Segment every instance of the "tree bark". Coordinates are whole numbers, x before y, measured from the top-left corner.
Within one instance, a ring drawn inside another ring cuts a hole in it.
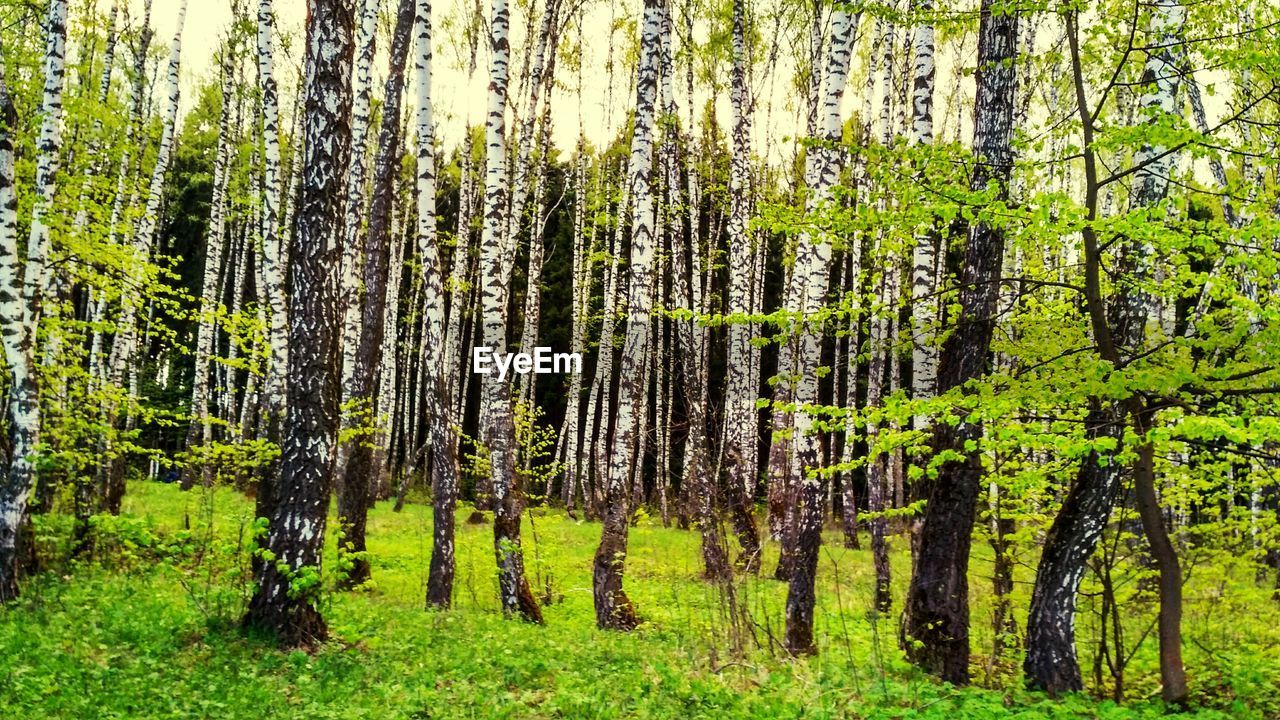
[[[790,309],[801,314],[804,319],[798,329],[796,407],[793,443],[795,455],[791,472],[800,475],[792,481],[798,491],[793,499],[795,516],[790,531],[795,534],[786,608],[785,646],[793,655],[817,652],[813,637],[815,586],[825,502],[822,478],[816,473],[822,459],[814,414],[806,408],[819,401],[818,365],[821,360],[821,329],[809,326],[812,316],[822,309],[827,291],[832,250],[830,234],[824,230],[803,232],[797,247],[793,281],[800,290],[797,304]],[[862,13],[850,14],[843,5],[832,10],[830,46],[825,64],[818,139],[830,145],[840,141],[842,125],[841,104],[848,79],[852,48]],[[807,214],[819,213],[831,203],[841,166],[842,153],[835,147],[812,147],[806,169],[806,183],[810,192],[805,204]]]
[[[137,288],[143,282],[145,266],[152,254],[167,174],[173,151],[180,91],[179,81],[182,35],[188,2],[183,0],[179,8],[177,28],[171,45],[167,74],[167,95],[160,142],[149,185],[146,204],[133,238],[132,249],[134,263],[129,273],[130,285]],[[125,298],[122,302],[122,316],[118,322],[108,362],[107,380],[113,386],[124,389],[126,371],[135,359],[139,343],[137,298]],[[107,511],[117,515],[125,490],[125,464],[123,454],[118,452],[105,464],[104,491],[104,505]],[[136,398],[136,373],[130,377],[130,388],[122,419],[119,407],[110,402],[105,409],[109,424],[114,428],[113,435],[120,432],[128,425],[133,403]]]
[[[338,370],[340,319],[336,283],[342,243],[333,221],[342,215],[342,178],[350,158],[351,67],[353,11],[350,0],[309,0],[305,60],[302,176],[290,264],[291,323],[290,328],[289,382],[279,477],[273,489],[276,497],[265,540],[265,557],[257,576],[257,587],[243,622],[246,626],[274,634],[283,647],[308,646],[327,638],[327,626],[315,605],[319,588],[322,552],[339,418]]]
[[[423,321],[424,372],[427,412],[433,457],[433,546],[427,586],[427,604],[444,609],[451,605],[454,573],[454,523],[458,484],[457,430],[450,401],[451,368],[456,359],[446,356],[444,338],[446,325],[444,279],[436,225],[436,167],[432,97],[432,8],[430,0],[417,0],[417,33],[415,67],[417,74],[417,180],[417,246],[421,265],[424,300]]]
[[[354,423],[367,429],[368,435],[350,443],[337,488],[341,543],[352,554],[349,573],[343,582],[344,587],[356,587],[369,579],[370,573],[366,552],[366,529],[370,490],[376,470],[374,459],[375,444],[384,441],[374,430],[380,423],[374,401],[377,388],[377,374],[385,330],[385,314],[395,311],[387,305],[394,188],[400,157],[400,109],[402,102],[405,66],[412,37],[416,0],[399,0],[392,42],[374,173],[368,231],[365,236],[363,272],[363,297],[359,337],[351,379],[349,403],[358,410]]]
[[[343,249],[341,275],[343,326],[341,345],[342,360],[341,377],[342,429],[347,430],[361,427],[367,420],[360,412],[358,397],[356,385],[357,352],[360,347],[364,305],[364,269],[366,249],[361,240],[367,216],[365,199],[367,164],[366,151],[370,121],[373,59],[376,53],[377,22],[382,0],[355,0],[358,13],[356,29],[351,130],[351,158],[346,173],[343,225]],[[340,479],[344,476],[347,461],[354,443],[347,442],[339,444],[335,473]]]
[[[185,448],[189,458],[182,468],[181,487],[188,490],[195,484],[197,473],[203,487],[212,483],[211,466],[206,458],[196,459],[197,447],[208,447],[212,440],[211,424],[208,416],[210,367],[216,343],[217,310],[220,305],[219,269],[223,262],[226,221],[225,217],[228,167],[230,163],[232,93],[231,82],[232,47],[230,42],[223,47],[221,90],[222,102],[214,167],[210,218],[205,244],[203,281],[197,332],[190,418]]]
[[[748,573],[758,572],[760,560],[760,541],[754,515],[754,501],[757,473],[752,450],[757,442],[756,388],[752,383],[752,326],[745,316],[750,314],[753,285],[753,236],[749,233],[750,209],[751,100],[747,81],[746,0],[733,0],[733,66],[731,74],[732,141],[729,188],[730,215],[729,220],[730,280],[727,313],[735,317],[728,328],[723,452],[728,464],[727,498],[741,549],[738,564]]]
[[[593,590],[597,624],[602,629],[631,630],[639,623],[635,609],[622,588],[629,526],[628,482],[634,458],[639,413],[645,412],[646,387],[642,368],[650,348],[654,250],[653,233],[652,155],[658,78],[659,38],[663,6],[661,0],[645,0],[640,39],[640,59],[637,72],[635,118],[628,173],[629,186],[634,205],[630,259],[630,284],[627,307],[628,314],[621,362],[617,417],[605,487],[604,527],[593,565]]]
[[[9,414],[10,457],[0,484],[0,604],[19,596],[20,557],[31,553],[29,533],[22,530],[29,523],[27,502],[37,477],[34,461],[40,437],[40,394],[35,365],[38,320],[45,291],[50,231],[44,217],[53,204],[61,150],[62,95],[65,83],[67,1],[51,0],[46,18],[46,44],[40,130],[36,145],[37,157],[33,205],[24,266],[18,267],[17,222],[17,190],[14,172],[15,152],[13,137],[18,122],[11,95],[0,79],[0,322],[0,339],[10,371]]]
[[[508,178],[506,159],[505,118],[510,55],[509,36],[509,10],[507,0],[493,0],[491,7],[491,74],[488,93],[488,114],[486,120],[486,170],[484,224],[481,247],[482,283],[480,290],[483,313],[482,339],[497,357],[505,354],[507,345],[508,277],[504,269]],[[520,543],[520,520],[523,501],[521,484],[515,469],[515,443],[510,384],[491,373],[484,376],[483,411],[488,416],[486,439],[490,459],[494,517],[494,545],[498,569],[500,598],[505,613],[518,615],[531,622],[542,623],[541,610],[530,589],[524,570],[523,553]]]
[[[975,447],[982,441],[982,425],[962,420],[957,426],[935,423],[932,442],[935,453],[951,450],[960,453],[961,459],[943,462],[930,489],[921,536],[920,551],[906,600],[903,646],[909,658],[928,672],[959,685],[969,682],[969,613],[967,573],[973,526],[983,470],[980,452]],[[1018,16],[995,0],[983,0],[981,11],[973,146],[977,161],[970,187],[979,192],[994,184],[998,199],[1007,199],[1011,173]],[[1004,248],[1003,230],[982,221],[972,225],[965,250],[956,326],[943,345],[940,356],[937,390],[943,394],[987,373]]]

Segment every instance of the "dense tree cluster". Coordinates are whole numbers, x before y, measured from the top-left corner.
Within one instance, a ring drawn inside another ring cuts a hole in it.
[[[167,47],[155,42],[150,3],[41,1],[0,8],[0,337],[3,341],[4,471],[0,486],[0,601],[18,596],[22,574],[38,571],[32,516],[73,515],[79,552],[95,513],[119,513],[128,478],[177,476],[184,488],[230,484],[257,498],[256,591],[244,621],[296,647],[327,637],[318,602],[325,535],[337,533],[344,588],[371,579],[365,519],[373,502],[429,496],[435,515],[426,604],[447,609],[454,595],[454,514],[460,500],[491,516],[498,593],[506,613],[541,624],[542,606],[526,575],[520,520],[531,502],[602,522],[592,569],[597,625],[625,632],[645,619],[625,590],[629,529],[642,513],[698,532],[707,583],[766,573],[788,584],[783,644],[795,656],[817,652],[815,589],[825,528],[838,525],[848,546],[870,539],[877,615],[898,619],[901,651],[920,668],[959,685],[970,681],[974,542],[991,546],[995,655],[1018,655],[1027,684],[1054,694],[1083,688],[1075,616],[1086,582],[1112,611],[1141,591],[1154,598],[1163,698],[1181,705],[1191,692],[1182,661],[1182,589],[1190,557],[1247,556],[1280,593],[1280,309],[1279,9],[1268,2],[1143,2],[699,0],[432,5],[430,0],[307,0],[309,22],[298,38],[278,27],[273,0],[230,0],[234,18],[186,115],[180,118],[183,21]],[[449,147],[436,125],[433,46],[450,48],[446,61],[489,77],[484,113]],[[547,346],[584,355],[583,372],[560,376],[473,374],[469,358],[479,345],[503,354]],[[587,133],[583,75],[607,73],[606,128]],[[1121,687],[1123,639],[1103,629],[1097,652]],[[1036,567],[1029,608],[1011,606],[1015,561]],[[912,550],[906,597],[894,598],[889,547]],[[1131,547],[1139,591],[1116,586],[1118,544]],[[762,567],[764,543],[781,545],[777,567]],[[577,110],[576,142],[557,145]],[[587,63],[590,48],[608,55],[603,70]]]

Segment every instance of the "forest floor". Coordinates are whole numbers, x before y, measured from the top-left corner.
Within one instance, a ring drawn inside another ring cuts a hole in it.
[[[470,508],[459,510],[455,609],[445,612],[422,610],[431,534],[430,508],[415,503],[396,514],[386,502],[371,512],[368,541],[374,582],[362,591],[326,594],[323,608],[333,639],[314,653],[276,651],[266,639],[246,636],[235,627],[251,587],[243,544],[251,526],[252,502],[231,490],[181,492],[173,485],[134,483],[121,518],[96,518],[94,556],[74,563],[60,562],[28,582],[23,600],[0,611],[0,718],[715,718],[748,717],[865,718],[1120,718],[1161,716],[1150,601],[1122,608],[1127,639],[1144,638],[1126,669],[1123,705],[1082,694],[1057,701],[1021,689],[1016,648],[992,664],[990,551],[977,543],[972,574],[975,687],[956,688],[930,680],[907,665],[897,647],[897,611],[878,617],[871,612],[872,566],[869,550],[845,550],[833,531],[821,559],[817,629],[822,651],[814,657],[791,661],[778,648],[786,586],[771,579],[746,579],[724,589],[699,580],[698,536],[645,518],[631,532],[626,586],[647,623],[630,635],[598,631],[593,622],[589,563],[599,537],[599,524],[574,521],[558,510],[535,509],[525,521],[526,560],[536,593],[547,599],[545,628],[503,618],[496,607],[491,526],[466,524]],[[1280,718],[1280,609],[1246,566],[1226,567],[1216,561],[1190,574],[1185,649],[1197,717]],[[1079,625],[1082,665],[1092,690],[1097,619],[1083,606]],[[70,536],[66,519],[38,523],[41,546],[54,557]],[[1019,558],[1013,608],[1022,622],[1035,558]],[[903,539],[894,538],[895,603],[900,603],[910,562]],[[763,567],[771,573],[777,548],[769,546]]]

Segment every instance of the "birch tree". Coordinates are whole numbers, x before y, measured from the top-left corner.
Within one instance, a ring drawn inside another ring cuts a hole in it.
[[[213,438],[208,412],[210,379],[209,372],[214,349],[220,286],[218,276],[223,260],[223,251],[226,223],[228,166],[231,162],[232,68],[234,50],[230,41],[223,51],[225,55],[221,64],[221,110],[213,174],[213,194],[204,257],[205,261],[197,327],[194,376],[192,386],[191,416],[186,443],[189,459],[183,469],[182,486],[189,489],[194,483],[197,469],[203,485],[207,486],[212,482],[209,462],[195,456],[197,446],[208,447]]]
[[[183,0],[179,8],[177,27],[171,44],[167,69],[167,98],[162,120],[162,131],[156,161],[151,174],[145,207],[134,233],[130,249],[134,257],[129,279],[133,287],[141,287],[145,266],[153,253],[165,181],[172,155],[180,93],[179,74],[181,63],[182,37],[188,0]],[[126,371],[135,359],[139,343],[137,298],[124,298],[108,363],[108,383],[116,387],[124,387]],[[125,490],[123,458],[118,453],[110,459],[105,480],[105,505],[109,511],[117,512]],[[111,425],[120,423],[119,408],[109,403],[106,412]],[[136,367],[130,371],[129,403],[135,402],[136,372]],[[126,406],[126,421],[133,408]]]
[[[729,325],[724,412],[724,449],[729,472],[728,496],[742,552],[739,562],[749,572],[756,572],[759,564],[760,544],[753,511],[756,477],[754,446],[758,443],[756,397],[759,387],[752,384],[752,325],[742,317],[750,314],[754,282],[752,262],[754,257],[753,238],[748,229],[750,209],[751,99],[747,81],[746,0],[733,0],[733,65],[731,79],[732,132],[733,148],[730,165],[730,201],[729,224],[730,267],[727,312],[737,319]]]
[[[363,268],[365,260],[364,245],[361,240],[365,217],[366,163],[366,149],[370,119],[373,61],[376,53],[377,21],[382,0],[357,0],[359,10],[355,40],[357,53],[354,66],[352,124],[352,154],[346,177],[342,272],[343,301],[342,374],[342,402],[347,405],[357,396],[355,382],[357,348],[360,344],[363,308]],[[338,471],[345,472],[346,458],[350,451],[349,442],[339,448]],[[344,428],[359,427],[361,418],[344,411]]]
[[[907,656],[926,670],[958,685],[968,681],[969,639],[968,565],[976,506],[983,474],[982,455],[976,447],[983,440],[982,424],[962,419],[958,424],[934,423],[932,444],[935,453],[949,451],[955,455],[941,464],[931,485],[921,533],[920,547],[906,602],[903,636]],[[1012,141],[1016,82],[1017,14],[999,0],[983,0],[980,17],[973,144],[975,162],[970,189],[989,193],[994,201],[1006,201],[1013,160]],[[945,394],[985,374],[995,325],[1000,276],[1004,253],[1004,231],[992,220],[980,217],[969,229],[960,279],[959,312],[952,334],[945,340],[940,354],[937,391]]]
[[[1093,552],[1119,494],[1120,469],[1095,449],[1082,460],[1065,500],[1048,533],[1037,572],[1027,625],[1027,654],[1023,668],[1031,685],[1055,694],[1083,687],[1075,646],[1075,602],[1089,557]],[[1133,472],[1139,517],[1158,563],[1161,604],[1158,628],[1163,697],[1172,704],[1186,703],[1187,687],[1181,657],[1181,571],[1164,526],[1155,492],[1153,447],[1146,439],[1152,420],[1143,400],[1135,396],[1123,402],[1092,397],[1084,429],[1091,441],[1108,437],[1119,439],[1128,418],[1139,438]],[[1145,351],[1150,301],[1139,282],[1151,274],[1153,260],[1143,240],[1121,238],[1119,265],[1132,283],[1114,291],[1109,304],[1101,289],[1101,249],[1097,230],[1087,223],[1082,229],[1087,314],[1100,357],[1117,366]],[[1067,14],[1067,38],[1071,56],[1074,90],[1084,146],[1084,206],[1089,222],[1100,217],[1099,198],[1105,186],[1130,173],[1137,176],[1129,200],[1132,211],[1143,212],[1161,203],[1167,195],[1173,150],[1148,140],[1136,151],[1130,168],[1102,176],[1093,146],[1097,108],[1089,103],[1081,59],[1078,16]],[[1143,69],[1141,105],[1148,123],[1160,123],[1176,112],[1175,99],[1180,81],[1178,52],[1186,10],[1178,0],[1162,0],[1151,9],[1152,48]]]
[[[417,0],[415,44],[417,155],[417,246],[421,267],[424,302],[423,315],[423,337],[426,406],[433,457],[433,545],[427,589],[427,604],[445,608],[451,604],[454,572],[454,514],[458,490],[457,429],[452,410],[450,387],[454,379],[448,368],[455,359],[446,355],[445,331],[446,325],[443,261],[436,232],[436,180],[432,93],[432,8],[429,0]]]
[[[365,236],[360,330],[347,402],[362,427],[373,428],[380,424],[374,403],[379,357],[383,348],[386,315],[395,309],[387,306],[394,186],[400,158],[400,110],[409,45],[412,41],[416,0],[399,0],[392,42],[374,173],[368,231]],[[374,474],[374,444],[380,441],[375,433],[365,429],[362,438],[350,444],[338,487],[338,510],[342,531],[342,543],[353,553],[351,568],[345,583],[353,587],[369,579],[369,565],[364,553],[371,478]]]
[[[628,537],[630,509],[627,500],[630,474],[634,458],[639,414],[643,412],[647,387],[644,383],[643,364],[650,348],[654,250],[654,199],[652,193],[652,159],[658,77],[659,34],[663,8],[660,0],[645,0],[640,31],[640,59],[637,71],[635,118],[628,170],[628,182],[634,208],[631,220],[630,281],[627,303],[627,322],[621,362],[617,417],[604,484],[605,503],[602,536],[593,561],[593,590],[597,625],[604,629],[631,630],[639,623],[636,610],[622,588]]]
[[[260,246],[256,264],[261,285],[260,300],[265,299],[265,324],[269,348],[265,384],[262,426],[266,439],[280,445],[282,423],[286,412],[289,322],[285,287],[286,241],[280,233],[291,228],[287,221],[282,222],[281,159],[278,88],[276,79],[273,41],[274,21],[273,0],[259,0],[256,31],[258,80],[260,88],[263,170],[261,187]],[[268,518],[274,513],[276,497],[275,481],[278,471],[278,461],[269,465],[259,477],[255,500],[255,517]],[[257,573],[262,560],[258,557],[254,569]]]
[[[916,234],[912,260],[911,306],[912,310],[912,398],[927,399],[935,391],[937,378],[937,349],[932,338],[938,318],[939,308],[935,297],[938,264],[937,235],[926,229]],[[914,8],[923,18],[915,27],[912,37],[912,106],[910,139],[913,145],[927,146],[933,142],[933,98],[936,72],[935,59],[934,25],[927,15],[933,11],[933,0],[913,0]],[[927,419],[919,416],[917,424],[923,426]]]
[[[483,228],[481,246],[482,281],[480,295],[483,316],[482,339],[497,358],[507,353],[509,275],[506,271],[507,202],[506,127],[505,121],[510,56],[508,4],[506,0],[494,0],[491,4],[491,61],[486,124],[486,173]],[[498,568],[500,601],[506,614],[517,614],[531,622],[542,623],[541,610],[532,594],[524,570],[523,552],[520,544],[521,488],[515,468],[515,435],[510,385],[491,372],[483,380],[483,394],[487,423],[485,438],[489,456],[494,516],[494,546]]]
[[[335,283],[342,245],[332,219],[342,216],[342,177],[350,157],[351,69],[353,10],[350,0],[309,0],[305,61],[302,175],[290,268],[290,327],[289,382],[275,505],[268,522],[257,586],[244,620],[245,625],[274,633],[282,646],[310,645],[327,637],[327,626],[316,606],[331,476],[339,419],[338,371],[340,318]]]
[[[67,3],[63,0],[50,0],[45,22],[44,84],[40,109],[41,125],[36,145],[37,161],[34,183],[35,202],[32,209],[25,262],[19,265],[17,188],[14,173],[15,152],[13,136],[18,124],[12,98],[0,79],[0,322],[0,337],[11,378],[8,406],[10,457],[0,488],[0,603],[18,596],[20,527],[27,521],[27,502],[35,481],[35,457],[40,439],[40,397],[34,363],[38,319],[44,294],[50,238],[46,216],[52,209],[58,172],[62,140],[61,132],[67,28]]]
[[[786,606],[786,648],[793,654],[814,653],[813,628],[814,592],[824,509],[823,482],[816,472],[820,463],[819,437],[811,407],[818,402],[818,367],[821,356],[821,329],[807,326],[825,302],[832,252],[830,235],[822,229],[804,232],[798,242],[792,281],[799,290],[791,299],[796,302],[790,309],[801,317],[795,360],[798,380],[795,390],[796,411],[792,441],[795,455],[792,472],[800,473],[793,523],[794,546]],[[841,106],[848,79],[853,43],[862,16],[841,5],[832,9],[830,40],[823,71],[822,105],[819,117],[817,144],[811,148],[806,167],[806,213],[813,214],[828,210],[840,172],[842,152],[828,145],[839,141],[843,124]]]

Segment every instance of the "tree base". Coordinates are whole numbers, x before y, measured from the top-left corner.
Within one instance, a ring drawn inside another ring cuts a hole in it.
[[[282,603],[270,603],[259,594],[254,596],[242,624],[244,629],[273,636],[281,649],[299,649],[314,651],[329,637],[327,625],[320,613],[308,603],[288,600]]]

